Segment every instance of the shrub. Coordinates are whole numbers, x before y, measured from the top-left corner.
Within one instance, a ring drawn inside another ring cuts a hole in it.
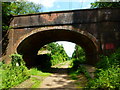
[[[115,66],[111,67],[105,70],[100,69],[98,73],[96,74],[96,78],[94,80],[90,80],[88,84],[88,87],[91,88],[120,88],[120,78],[119,80],[120,74],[120,68],[118,67],[113,67]]]
[[[25,66],[25,62],[23,60],[21,55],[17,54],[13,54],[12,56],[11,54],[12,59],[11,64],[2,64],[0,68],[2,71],[2,85],[1,89],[7,89],[12,87],[22,82],[28,78],[29,78],[29,76],[27,68]]]
[[[101,57],[101,61],[97,64],[98,70],[96,72],[96,78],[94,80],[90,80],[88,84],[88,87],[91,88],[113,88],[120,89],[120,78],[119,80],[120,74],[120,50],[119,48],[116,52],[109,56],[103,56]]]
[[[22,55],[18,54],[12,54],[11,57],[12,58],[11,62],[12,66],[24,66],[25,64],[24,60],[22,59]]]

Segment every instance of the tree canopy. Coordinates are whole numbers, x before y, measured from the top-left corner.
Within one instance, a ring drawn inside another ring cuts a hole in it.
[[[86,58],[85,57],[85,52],[84,51],[80,46],[76,45],[75,48],[75,49],[72,55],[72,58],[78,61],[80,62],[78,63],[82,63],[85,62]]]
[[[18,2],[13,1],[15,2],[2,2],[2,30],[8,30],[10,22],[10,20],[12,17],[12,15],[16,15],[27,14],[40,12],[42,6],[40,5],[42,4],[35,4],[35,3],[22,0],[18,0]]]
[[[65,61],[69,60],[69,58],[62,45],[58,45],[60,44],[53,42],[48,44],[47,43],[46,48],[43,48],[48,50],[52,52],[50,54],[51,58],[51,64],[53,65],[57,65],[55,64],[61,63]],[[42,51],[42,48],[41,49]]]
[[[102,2],[102,0],[100,0],[97,2],[91,3],[91,8],[111,8],[120,7],[120,2]]]
[[[39,4],[35,4],[35,3],[22,0],[18,0],[18,2],[12,1],[14,2],[2,2],[2,38],[3,36],[2,41],[2,53],[4,53],[8,43],[8,38],[7,37],[8,33],[6,32],[12,27],[9,27],[10,23],[12,19],[12,16],[15,15],[28,14],[32,13],[36,13],[40,12],[42,6]]]

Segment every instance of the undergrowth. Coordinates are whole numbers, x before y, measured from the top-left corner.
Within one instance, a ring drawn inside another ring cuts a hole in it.
[[[2,74],[0,73],[0,79],[1,77],[0,82],[0,89],[8,89],[15,86],[19,84],[27,79],[31,78],[30,77],[34,80],[34,85],[32,87],[34,88],[38,86],[41,82],[41,81],[37,79],[33,79],[34,78],[30,76],[34,75],[37,76],[41,76],[41,78],[43,78],[50,75],[50,73],[44,73],[36,68],[32,68],[28,70],[26,66],[25,67],[25,63],[23,59],[22,60],[22,55],[16,54],[12,54],[11,57],[12,59],[10,64],[4,64],[4,62],[0,62],[0,70],[2,73]]]
[[[99,63],[98,62],[96,67],[98,68],[96,71],[95,75],[96,75],[95,79],[91,80],[89,80],[88,84],[88,88],[102,89],[107,88],[105,89],[109,89],[113,88],[117,90],[117,89],[120,90],[120,47],[116,52],[109,56],[103,56],[102,55],[101,60]]]
[[[81,59],[77,59],[73,58],[72,62],[73,60],[73,62],[71,66],[72,67],[72,71],[69,73],[72,79],[79,79],[76,77],[82,73],[87,77],[88,80],[87,87],[85,88],[90,89],[113,89],[120,90],[120,47],[116,52],[108,56],[100,56],[100,60],[101,59],[96,65],[97,70],[96,71],[94,74],[95,74],[95,77],[93,78],[91,78],[89,74],[86,70],[85,66],[81,64],[81,60],[80,62]]]
[[[2,61],[0,67],[0,71],[2,71],[2,87],[1,85],[0,89],[7,89],[11,88],[11,87],[16,85],[22,82],[30,77],[28,71],[28,70],[25,66],[25,64],[23,60],[21,55],[17,54],[12,54],[11,56],[12,60],[10,64],[4,64]]]

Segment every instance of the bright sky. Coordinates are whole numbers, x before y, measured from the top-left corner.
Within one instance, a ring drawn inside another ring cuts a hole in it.
[[[75,44],[71,42],[61,41],[56,42],[61,45],[63,45],[65,52],[66,50],[67,55],[71,57],[73,52],[74,52]]]
[[[43,12],[56,11],[66,10],[81,9],[89,8],[90,7],[90,3],[96,1],[94,0],[29,0],[27,1],[31,1],[38,4],[42,4],[43,8],[42,9]]]
[[[42,6],[42,11],[44,12],[57,11],[70,10],[81,9],[85,9],[90,8],[91,4],[90,6],[90,3],[96,1],[94,0],[29,0],[27,1],[31,1],[38,4],[42,4],[43,8]],[[65,50],[69,57],[70,56],[71,57],[74,50],[75,44],[70,42],[61,41],[59,42],[58,43],[58,44],[62,44]]]

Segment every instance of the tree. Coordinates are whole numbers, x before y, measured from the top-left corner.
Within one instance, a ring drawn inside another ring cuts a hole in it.
[[[75,48],[75,49],[72,55],[72,58],[79,61],[81,63],[83,63],[85,60],[85,52],[84,51],[80,46],[76,45]]]
[[[23,0],[19,0],[19,2],[2,2],[2,30],[5,31],[9,29],[9,26],[12,16],[15,15],[27,14],[40,12],[41,6],[40,4],[35,4],[32,2],[28,2],[27,0],[27,2]]]
[[[11,2],[11,6],[10,4],[11,9],[10,14],[15,15],[27,14],[40,12],[41,6],[41,4],[36,4],[32,2],[27,2],[22,0],[18,0],[21,2]]]
[[[51,51],[51,55],[50,53],[51,59],[51,64],[53,65],[61,63],[67,60],[68,60],[68,56],[65,51],[62,45],[60,45],[57,43],[53,43],[55,42],[48,44],[47,43],[46,48],[47,50]],[[42,50],[42,49],[43,48],[39,49]],[[45,49],[44,48],[44,50],[45,50]]]
[[[72,55],[72,61],[73,59],[72,63],[72,67],[75,71],[79,69],[81,68],[79,68],[81,64],[85,63],[86,59],[85,56],[85,52],[84,51],[80,46],[76,45],[75,48],[75,49]]]
[[[53,43],[55,42],[48,44],[47,47],[48,50],[51,51],[52,56],[53,55],[56,53],[60,53],[66,56],[67,56],[67,55],[62,45],[60,45],[57,43]]]
[[[91,8],[111,8],[120,7],[120,2],[112,2],[114,1],[108,2],[101,2],[104,0],[99,0],[99,1],[92,3],[91,4]]]
[[[2,2],[2,55],[6,53],[5,52],[8,42],[8,32],[7,34],[8,30],[12,27],[9,27],[10,23],[12,19],[12,16],[15,15],[27,14],[40,12],[41,8],[41,5],[39,4],[35,4],[32,2],[28,2],[27,0],[27,2],[22,0],[18,0],[20,1],[18,2],[13,1],[15,2]]]

